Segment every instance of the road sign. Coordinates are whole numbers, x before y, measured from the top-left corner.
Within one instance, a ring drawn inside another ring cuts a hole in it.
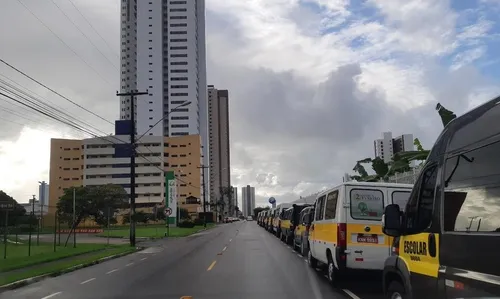
[[[15,203],[11,202],[0,202],[0,210],[3,211],[7,211],[14,210],[15,208]]]
[[[170,216],[172,213],[172,209],[169,207],[165,209],[165,214],[166,216]]]

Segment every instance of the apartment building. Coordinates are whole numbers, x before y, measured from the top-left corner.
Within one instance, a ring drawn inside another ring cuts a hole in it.
[[[50,167],[49,174],[49,197],[48,202],[49,208],[48,210],[49,214],[55,214],[56,209],[56,205],[59,199],[64,193],[64,189],[83,185],[83,165],[84,159],[83,148],[83,144],[82,140],[62,139],[51,139]]]
[[[197,135],[188,135],[177,137],[165,137],[165,157],[168,162],[165,166],[165,171],[173,171],[177,180],[177,187],[178,207],[187,209],[190,214],[194,214],[203,210],[202,205],[203,201],[201,169],[199,167],[202,162],[201,136]]]
[[[381,139],[374,140],[374,147],[375,157],[379,157],[383,159],[385,163],[391,162],[395,154],[401,152],[410,151],[414,151],[413,134],[404,134],[400,136],[393,138],[392,136],[392,132],[384,132]]]
[[[202,198],[201,185],[200,164],[202,159],[201,144],[201,139],[199,135],[188,135],[176,137],[145,136],[137,141],[136,174],[135,188],[136,196],[136,205],[138,209],[151,210],[153,206],[163,204],[165,196],[165,182],[164,171],[174,171],[177,179],[177,200],[180,208],[185,208],[191,213],[197,213],[201,205],[187,199],[193,197],[198,199]],[[121,185],[129,194],[130,190],[130,162],[129,145],[130,139],[128,135],[115,135],[81,140],[51,139],[50,182],[49,205],[53,210],[48,212],[54,213],[57,202],[63,194],[65,188],[76,186],[86,186],[112,184]]]
[[[252,187],[249,185],[246,186],[241,188],[242,197],[242,212],[244,217],[253,216],[254,211],[255,207],[255,187]]]
[[[229,113],[228,90],[217,90],[213,85],[208,85],[208,104],[209,110],[208,114],[209,130],[209,141],[210,195],[211,201],[215,202],[221,199],[225,201],[223,215],[234,215],[234,196],[231,198],[227,193],[222,191],[223,190],[231,187],[230,177],[230,150],[229,127]]]
[[[131,105],[134,101],[137,131],[138,135],[163,136],[174,137],[190,135],[200,135],[203,147],[203,165],[209,164],[208,142],[208,111],[206,79],[205,20],[205,0],[143,0],[121,0],[121,92],[127,92],[131,90],[148,91],[148,94],[132,101],[128,98],[122,98],[120,102],[120,120],[130,119]],[[178,107],[187,102],[191,104],[182,107]],[[206,181],[207,187],[209,183],[207,174]]]

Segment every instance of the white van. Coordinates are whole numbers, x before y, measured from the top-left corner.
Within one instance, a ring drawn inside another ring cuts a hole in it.
[[[319,262],[328,266],[328,278],[333,284],[336,275],[340,275],[348,270],[383,270],[385,260],[390,254],[392,239],[382,233],[382,217],[385,206],[395,203],[401,207],[405,206],[414,185],[410,184],[367,182],[352,181],[343,183],[336,187],[320,193],[316,197],[314,218],[309,233],[309,247],[308,260],[311,267],[316,268]]]

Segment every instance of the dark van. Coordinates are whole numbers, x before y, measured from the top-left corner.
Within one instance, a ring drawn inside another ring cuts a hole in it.
[[[395,299],[444,298],[500,298],[500,214],[500,96],[450,122],[439,136],[426,161],[403,212],[399,210],[399,205],[388,205],[385,209],[383,220],[383,230],[386,235],[395,237],[392,249],[393,255],[386,260],[383,275],[383,287],[387,298]]]

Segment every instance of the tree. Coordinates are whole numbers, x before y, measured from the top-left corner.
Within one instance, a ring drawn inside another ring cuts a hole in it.
[[[84,186],[69,188],[65,189],[63,194],[57,204],[58,211],[62,220],[72,224],[72,228],[76,228],[80,222],[89,218],[93,220],[98,224],[103,226],[107,225],[108,218],[107,212],[109,207],[111,214],[111,218],[115,218],[115,215],[118,209],[128,206],[128,202],[129,196],[126,192],[123,187],[116,185],[109,184],[98,186]],[[76,213],[76,221],[73,223],[73,189],[75,193]]]
[[[383,177],[388,173],[389,169],[389,167],[382,158],[378,157],[376,157],[376,158],[372,160],[372,168],[375,172],[379,179]]]
[[[234,189],[233,186],[228,186],[230,187],[220,187],[220,194],[221,198],[224,203],[222,206],[224,207],[226,206],[226,202],[224,200],[225,196],[228,200],[227,201],[227,205],[229,212],[229,214],[232,214],[233,206],[232,201],[234,193]],[[221,214],[224,214],[224,208],[222,208]]]
[[[179,211],[179,217],[177,218],[182,219],[190,219],[189,213],[187,209],[183,208],[180,208]]]
[[[18,224],[29,224],[31,220],[32,225],[37,225],[37,220],[30,215],[26,215],[26,211],[23,206],[22,206],[13,198],[6,193],[0,189],[0,202],[5,203],[14,203],[14,209],[8,212],[8,226],[14,226]],[[5,223],[5,212],[2,211],[0,214],[0,225],[2,228]]]
[[[417,138],[415,138],[413,144],[414,142],[414,144],[417,149],[417,151],[424,151],[423,146],[421,144],[420,140]]]

